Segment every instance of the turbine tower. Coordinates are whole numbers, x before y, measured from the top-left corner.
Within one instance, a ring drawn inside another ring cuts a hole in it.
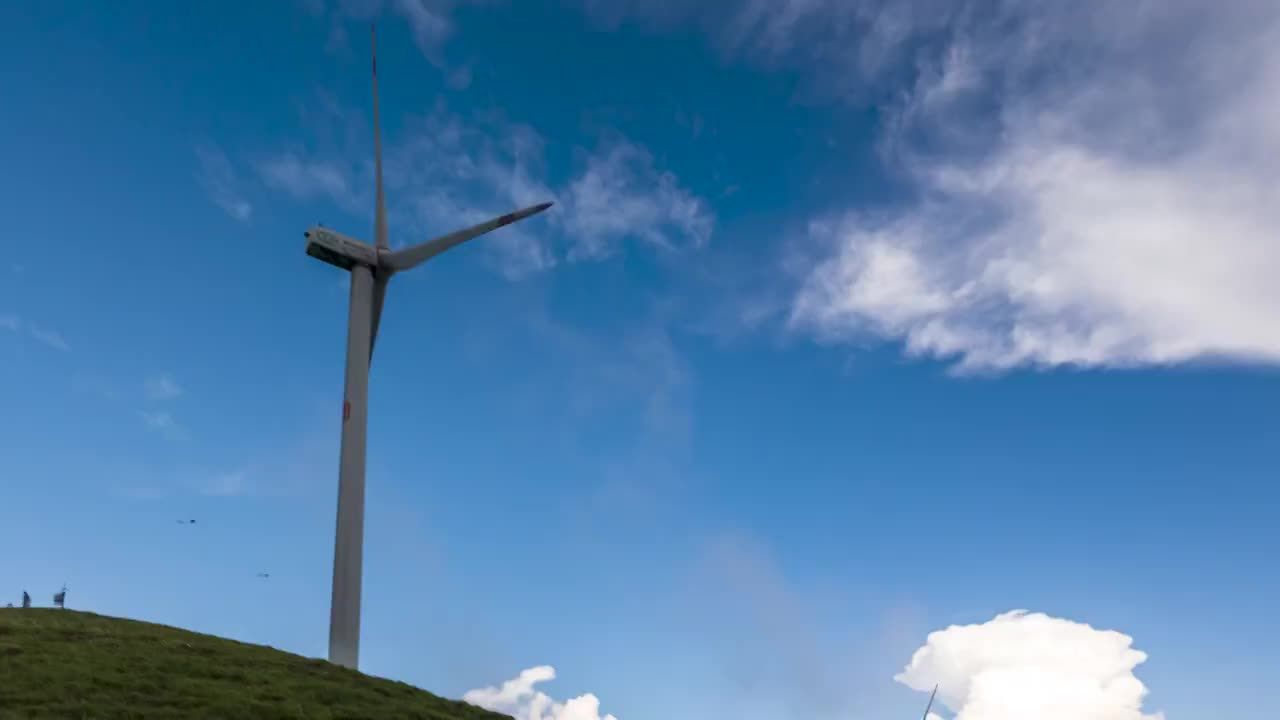
[[[549,202],[521,209],[407,248],[392,251],[388,244],[382,168],[376,70],[376,28],[373,34],[373,104],[376,182],[375,245],[316,226],[306,232],[306,254],[351,272],[346,362],[329,647],[329,661],[354,669],[358,667],[361,596],[366,449],[368,373],[389,280],[395,273],[408,270],[466,241],[545,210],[553,204]]]

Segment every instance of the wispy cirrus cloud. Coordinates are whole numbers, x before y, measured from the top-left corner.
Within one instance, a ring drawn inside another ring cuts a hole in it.
[[[995,2],[939,3],[928,0],[779,0],[719,0],[703,3],[687,3],[670,0],[575,0],[589,18],[610,29],[631,22],[657,29],[692,26],[700,28],[726,61],[746,63],[765,70],[786,70],[804,85],[803,94],[809,100],[824,101],[838,99],[873,102],[899,92],[901,83],[910,81],[915,71],[916,53],[923,43],[960,17],[973,14],[981,6],[994,7]]]
[[[0,312],[0,329],[15,332],[21,331],[24,327],[32,338],[54,349],[66,352],[70,350],[71,346],[62,334],[56,330],[26,321],[18,314],[13,312]]]
[[[158,373],[147,378],[143,383],[143,398],[150,407],[145,408],[138,413],[147,427],[172,438],[184,437],[185,433],[172,411],[167,405],[184,393],[183,389],[170,373]]]
[[[111,378],[100,373],[80,371],[71,376],[71,385],[76,391],[105,402],[117,412],[128,414],[140,421],[143,427],[172,439],[182,439],[187,437],[187,432],[180,422],[173,408],[173,402],[186,392],[170,373],[158,373],[145,378],[140,383],[136,380],[123,381]]]
[[[201,496],[228,500],[289,497],[303,500],[314,496],[316,478],[326,477],[337,462],[337,450],[328,427],[321,423],[289,439],[262,455],[250,454],[226,448],[218,449],[216,461],[211,463],[178,462],[174,463],[157,462],[153,453],[143,452],[135,466],[110,473],[123,481],[114,489],[118,494],[135,499],[183,496]],[[172,414],[162,409],[135,411],[148,429],[174,440],[188,440],[191,435]],[[97,379],[87,378],[86,389],[108,400],[121,402],[120,385],[109,385],[110,393],[102,393]],[[299,422],[304,424],[316,415],[309,412],[299,415]]]
[[[215,146],[207,144],[199,144],[195,149],[198,161],[197,179],[213,203],[233,218],[242,222],[248,221],[252,216],[253,208],[251,204],[244,196],[239,177],[230,160],[222,150]]]
[[[158,401],[170,400],[178,397],[183,394],[183,389],[169,373],[161,373],[145,379],[144,387],[147,395],[151,400]]]
[[[71,346],[62,334],[55,330],[50,328],[34,325],[30,325],[29,330],[32,337],[44,344],[57,350],[65,352],[70,350]]]
[[[512,208],[553,199],[558,206],[538,220],[552,226],[554,233],[519,224],[504,229],[482,243],[499,270],[513,279],[563,262],[608,258],[627,239],[671,250],[697,249],[708,242],[716,221],[707,203],[681,184],[674,174],[660,169],[649,151],[621,136],[610,135],[592,150],[577,149],[578,169],[560,184],[547,178],[547,141],[534,129],[491,112],[463,118],[439,102],[429,112],[409,118],[401,135],[385,138],[385,169],[393,244],[416,242],[493,216]],[[304,152],[296,149],[267,156],[256,164],[263,183],[302,200],[327,199],[349,212],[365,212],[372,201],[372,189],[371,131],[360,113],[347,110],[329,98],[326,113],[316,116],[333,126],[318,135],[342,140],[318,142]]]
[[[250,483],[248,471],[244,470],[231,471],[213,474],[198,488],[201,494],[214,497],[236,497],[251,494],[253,489]]]
[[[342,202],[350,200],[350,192],[347,176],[342,168],[333,163],[305,158],[293,153],[284,153],[265,160],[258,165],[258,172],[264,183],[270,187],[283,191],[300,200],[310,200],[321,198]]]
[[[155,408],[138,410],[138,416],[146,428],[171,441],[177,441],[189,439],[189,433],[171,410]]]
[[[621,138],[615,138],[585,156],[582,170],[570,181],[563,195],[568,206],[563,225],[578,242],[570,252],[573,258],[590,258],[610,255],[621,240],[635,238],[665,249],[700,248],[709,241],[714,225],[714,218],[706,203],[682,186],[674,174],[656,168],[651,154],[644,148]]]
[[[416,46],[425,58],[438,67],[445,68],[444,46],[456,30],[451,13],[459,4],[478,0],[306,0],[304,7],[313,15],[330,17],[330,48],[344,48],[350,46],[346,24],[348,20],[369,22],[388,12],[408,25]]]
[[[145,410],[140,412],[140,415],[148,427],[155,430],[162,431],[171,431],[177,428],[176,422],[172,414],[167,411],[151,411]]]
[[[525,206],[555,198],[555,193],[544,181],[544,140],[531,128],[493,113],[478,116],[470,123],[440,102],[428,112],[408,119],[406,134],[392,142],[386,160],[387,182],[400,199],[392,209],[395,221],[411,233],[405,242],[415,242],[463,226],[484,220],[513,207]],[[525,222],[507,227],[483,240],[487,256],[499,271],[513,278],[549,268],[558,262],[550,244]],[[557,209],[532,222],[543,223],[554,217]]]
[[[421,52],[430,59],[438,61],[441,46],[455,29],[448,13],[456,3],[455,0],[392,0],[391,6],[410,26],[416,43]]]

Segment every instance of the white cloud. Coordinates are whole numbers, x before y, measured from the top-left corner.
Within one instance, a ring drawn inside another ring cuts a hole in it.
[[[702,200],[680,185],[674,174],[656,169],[652,155],[642,147],[625,140],[616,139],[607,143],[586,158],[584,169],[569,184],[564,194],[567,207],[565,221],[568,232],[578,240],[570,257],[589,258],[609,255],[620,240],[634,238],[668,249],[697,248],[708,243],[714,224],[713,215]]]
[[[464,126],[459,119],[439,109],[416,124],[413,137],[401,146],[396,161],[387,163],[388,185],[397,193],[391,211],[396,227],[409,230],[411,242],[420,242],[441,233],[489,219],[505,211],[554,198],[554,193],[535,177],[541,165],[540,137],[516,125],[505,143],[499,144],[477,128]],[[538,231],[551,215],[505,227],[480,241],[485,256],[501,273],[513,279],[553,267],[558,262],[548,243]],[[515,139],[527,134],[531,148],[523,147]]]
[[[33,325],[29,326],[30,334],[37,340],[49,346],[61,351],[66,351],[70,350],[70,345],[60,333],[54,330]]]
[[[21,326],[21,320],[18,315],[11,313],[0,313],[0,328],[12,331],[17,331]]]
[[[493,711],[509,714],[517,720],[618,720],[615,716],[608,714],[600,715],[600,702],[595,695],[587,693],[563,703],[555,701],[543,692],[535,689],[535,685],[556,679],[555,669],[550,666],[540,666],[524,670],[516,678],[504,682],[501,687],[490,687],[468,691],[462,698],[465,702]]]
[[[349,199],[349,184],[344,170],[336,164],[303,158],[293,153],[286,153],[261,162],[258,167],[259,174],[268,186],[284,191],[301,200],[324,198],[340,202]]]
[[[1280,6],[1242,1],[1218,8],[1190,3],[1088,3],[1067,12],[1018,4],[953,26],[901,104],[892,108],[882,150],[917,185],[921,199],[895,214],[848,212],[813,223],[811,236],[831,249],[813,268],[794,302],[793,323],[826,339],[846,341],[880,337],[903,341],[909,353],[957,359],[961,370],[992,370],[1026,365],[1133,366],[1220,358],[1280,363],[1280,286],[1273,281],[1280,271]],[[976,103],[1002,108],[997,114],[972,110]]]
[[[201,145],[196,147],[199,168],[197,179],[215,204],[233,218],[242,222],[249,220],[252,214],[252,205],[243,197],[237,175],[229,160],[221,150],[213,146]]]
[[[427,58],[437,61],[440,47],[453,31],[453,24],[448,14],[454,3],[448,0],[394,0],[393,5],[395,9],[409,24],[418,47]]]
[[[1142,707],[1147,690],[1133,672],[1148,656],[1132,647],[1132,638],[1114,631],[1100,631],[1082,623],[1014,610],[981,625],[954,626],[930,634],[925,645],[916,651],[907,667],[894,680],[925,694],[938,685],[937,704],[949,708],[958,720],[1160,720],[1162,713],[1144,714]]]
[[[176,429],[176,422],[171,413],[164,411],[141,411],[140,414],[147,426],[154,430],[165,431]]]
[[[690,23],[703,29],[726,59],[740,60],[769,69],[800,70],[791,77],[808,85],[800,88],[809,99],[841,98],[868,101],[912,75],[921,41],[962,17],[994,14],[996,0],[954,0],[942,3],[932,0],[730,0],[702,3],[677,2],[673,0],[576,0],[588,16],[611,29],[631,19],[661,28]]]
[[[460,70],[469,80],[469,73],[461,68],[449,72],[444,55],[444,47],[455,31],[455,24],[452,18],[453,9],[462,2],[482,2],[486,0],[336,0],[332,5],[329,47],[334,49],[351,47],[345,25],[347,20],[370,21],[377,20],[385,11],[389,11],[407,24],[416,46],[425,58],[445,72],[449,86],[457,88],[467,84],[457,85]],[[306,0],[307,11],[314,15],[326,16],[326,0]],[[367,25],[360,41],[368,43]],[[359,45],[361,49],[367,52],[367,45]]]
[[[183,390],[169,374],[160,374],[149,378],[145,382],[145,389],[149,398],[153,400],[167,400],[175,398],[182,394]]]
[[[251,489],[246,471],[240,470],[216,474],[200,488],[202,494],[219,497],[231,497],[244,495],[249,493]]]
[[[514,278],[553,267],[563,259],[572,261],[605,258],[625,239],[636,239],[670,249],[701,248],[710,236],[715,220],[703,201],[683,186],[672,173],[660,170],[647,150],[621,137],[612,137],[592,153],[582,152],[580,171],[557,188],[547,178],[546,141],[536,130],[489,111],[464,120],[440,102],[427,113],[407,119],[403,134],[384,138],[386,184],[393,246],[420,241],[513,209],[553,199],[558,206],[538,218],[500,230],[479,243],[501,273]],[[367,213],[373,184],[371,134],[359,113],[343,108],[327,97],[308,121],[318,137],[331,139],[308,153],[284,152],[257,163],[264,183],[301,199],[328,198],[350,213]],[[569,246],[561,251],[547,231],[548,227],[560,229]]]
[[[495,266],[507,279],[516,280],[533,273],[549,269],[558,263],[552,252],[534,234],[517,227],[508,227],[490,241],[489,245],[495,249],[491,256],[495,259]]]

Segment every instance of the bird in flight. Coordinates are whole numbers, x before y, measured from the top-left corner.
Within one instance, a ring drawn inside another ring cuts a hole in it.
[[[181,520],[175,521],[179,524],[195,524],[197,520],[191,519],[189,520]]]
[[[257,572],[257,577],[265,579],[269,579],[270,575],[269,573],[262,572],[258,573]]]

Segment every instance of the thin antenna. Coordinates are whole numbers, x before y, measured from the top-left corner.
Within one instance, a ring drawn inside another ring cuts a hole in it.
[[[922,720],[928,720],[932,706],[938,690],[939,685],[935,685],[935,687],[932,692],[927,706],[923,716],[922,715]]]
[[[375,247],[380,248],[389,248],[387,236],[387,230],[383,181],[381,144],[380,139],[380,127],[376,67],[376,23],[372,28],[372,65],[373,111],[375,142],[376,200],[375,239]]]

